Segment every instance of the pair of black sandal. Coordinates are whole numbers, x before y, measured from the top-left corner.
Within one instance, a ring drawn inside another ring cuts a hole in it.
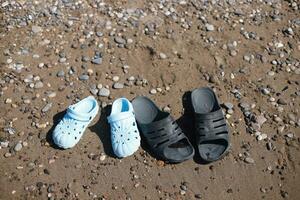
[[[134,99],[132,103],[138,125],[140,130],[147,142],[151,150],[155,155],[158,158],[171,163],[179,163],[192,158],[195,152],[193,147],[188,139],[176,122],[169,113],[161,111],[148,97],[141,96]],[[191,94],[191,98],[193,110],[194,110],[196,142],[201,159],[206,162],[212,162],[220,159],[225,155],[229,148],[229,132],[223,113],[216,96],[212,89],[208,88],[195,89]]]

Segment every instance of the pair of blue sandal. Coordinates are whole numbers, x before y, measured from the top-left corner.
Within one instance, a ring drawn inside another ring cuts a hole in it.
[[[189,159],[194,156],[194,149],[191,143],[177,123],[168,112],[163,112],[148,98],[140,95],[131,102],[125,98],[120,98],[114,101],[110,116],[107,118],[111,128],[111,140],[114,153],[119,157],[126,157],[131,155],[138,150],[141,142],[139,131],[140,130],[152,153],[158,158],[173,163],[178,163]],[[229,135],[228,128],[216,96],[211,88],[201,88],[193,91],[191,95],[192,106],[194,110],[195,134],[195,142],[200,156],[204,161],[209,162],[215,161],[224,156],[229,147]],[[66,114],[53,131],[53,141],[60,147],[65,149],[70,148],[76,145],[87,127],[97,114],[99,109],[96,99],[90,96],[69,107]]]
[[[131,155],[138,150],[141,142],[138,126],[138,124],[153,152],[162,159],[174,162],[178,162],[182,161],[182,157],[185,157],[185,160],[191,157],[194,153],[193,148],[185,149],[187,148],[172,147],[172,145],[180,140],[184,139],[188,146],[191,146],[187,139],[173,119],[169,114],[158,110],[158,108],[151,100],[145,97],[138,97],[133,100],[133,104],[126,98],[119,98],[113,102],[110,116],[107,118],[111,128],[111,142],[114,153],[119,157],[126,157]],[[53,134],[53,140],[56,145],[64,149],[72,148],[77,144],[88,126],[98,113],[99,107],[96,99],[92,96],[90,96],[73,105],[69,106],[65,115],[55,128]],[[135,106],[135,110],[137,111],[137,116],[135,116],[133,105]],[[139,121],[137,125],[136,119]],[[177,157],[181,157],[179,161]]]
[[[137,151],[140,145],[140,136],[135,119],[132,105],[126,98],[120,98],[113,102],[111,114],[108,118],[108,122],[110,123],[111,127],[111,140],[114,153],[119,157],[126,157],[132,155],[136,151]],[[90,96],[73,105],[69,106],[65,115],[55,128],[52,136],[54,143],[61,148],[66,149],[74,147],[79,141],[88,126],[96,116],[99,110],[99,107],[97,101],[93,96]]]

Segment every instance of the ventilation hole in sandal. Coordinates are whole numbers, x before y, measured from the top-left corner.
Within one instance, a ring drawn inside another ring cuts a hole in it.
[[[181,131],[179,134],[178,132],[178,136],[179,136],[183,133]]]
[[[163,134],[158,136],[152,137],[149,139],[155,140],[155,139],[163,137],[167,135],[168,134]]]
[[[89,119],[90,121],[92,118],[92,116],[90,116]]]
[[[128,138],[127,140],[129,141],[131,139]]]
[[[69,131],[68,134],[69,135],[70,135]]]
[[[124,142],[121,143],[124,144]]]
[[[69,128],[69,126],[66,127]]]
[[[221,131],[223,132],[219,132],[214,135],[228,134],[227,133],[226,131]]]
[[[169,139],[165,140],[161,142],[156,144],[155,147],[158,147],[169,141]]]
[[[77,125],[77,122],[75,122],[75,125]]]
[[[83,124],[82,128],[86,127],[84,126]]]
[[[134,121],[133,124],[134,127],[136,125]]]
[[[133,131],[136,133],[137,133],[137,130]]]
[[[75,140],[77,140],[77,137],[75,137]]]
[[[117,127],[120,129],[120,126]]]
[[[80,134],[83,132],[79,131],[79,135]]]
[[[226,126],[226,124],[222,124],[214,127],[215,128],[219,128],[225,126]]]
[[[175,132],[179,127],[178,125],[176,128],[175,126]]]
[[[74,130],[75,131],[76,131],[75,127]]]
[[[213,121],[213,122],[217,122],[223,120],[223,116],[222,118],[214,120]]]
[[[205,125],[199,124],[197,126],[198,128],[202,128],[206,126]]]
[[[160,128],[162,129],[157,130],[157,132],[163,131],[164,129],[165,128]]]
[[[122,133],[120,136],[123,137]]]
[[[138,139],[138,137],[135,137],[135,139]]]

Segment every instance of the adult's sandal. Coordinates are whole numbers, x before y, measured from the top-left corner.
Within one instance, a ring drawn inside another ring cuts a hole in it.
[[[77,103],[69,106],[62,120],[58,123],[53,132],[52,137],[55,144],[61,148],[66,149],[74,147],[78,143],[85,131],[88,126],[98,113],[99,108],[98,104],[96,100],[92,95],[83,99]]]
[[[206,87],[204,88],[196,89],[192,91],[191,96],[192,106],[194,110],[196,139],[196,142],[201,159],[206,162],[212,162],[221,159],[225,155],[228,150],[230,145],[229,140],[229,131],[221,108],[218,101],[217,97],[212,89]]]
[[[140,96],[135,98],[132,103],[139,129],[147,142],[152,153],[159,159],[161,159],[171,163],[178,163],[192,158],[194,154],[194,150],[190,142],[176,122],[170,115],[169,113],[161,111],[148,97]]]
[[[135,118],[132,105],[126,98],[119,98],[113,102],[112,109],[110,116],[108,117],[108,121],[111,127],[111,137],[112,147],[115,154],[116,155],[121,158],[126,157],[131,155],[139,149],[140,143],[140,137]]]

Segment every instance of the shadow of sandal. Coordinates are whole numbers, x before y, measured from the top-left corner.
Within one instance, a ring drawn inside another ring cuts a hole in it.
[[[111,110],[111,106],[106,106],[106,107],[101,109],[100,117],[99,119],[94,125],[89,127],[89,129],[93,132],[95,132],[101,141],[102,142],[105,154],[111,157],[116,158],[118,157],[114,154],[111,143],[111,138],[110,125],[108,124],[107,117],[110,114]]]
[[[192,92],[189,91],[185,92],[182,98],[182,105],[184,109],[184,112],[182,116],[176,121],[190,141],[193,146],[195,150],[195,154],[193,158],[194,162],[198,163],[199,164],[209,164],[209,163],[201,159],[200,154],[199,156],[198,148],[196,143],[194,119],[194,113],[191,100],[191,93]]]
[[[57,146],[54,142],[52,138],[52,134],[56,126],[64,116],[66,114],[66,110],[62,111],[58,113],[53,116],[53,125],[49,131],[47,132],[46,136],[46,140],[50,145],[52,147],[56,149],[63,150],[63,149]]]

